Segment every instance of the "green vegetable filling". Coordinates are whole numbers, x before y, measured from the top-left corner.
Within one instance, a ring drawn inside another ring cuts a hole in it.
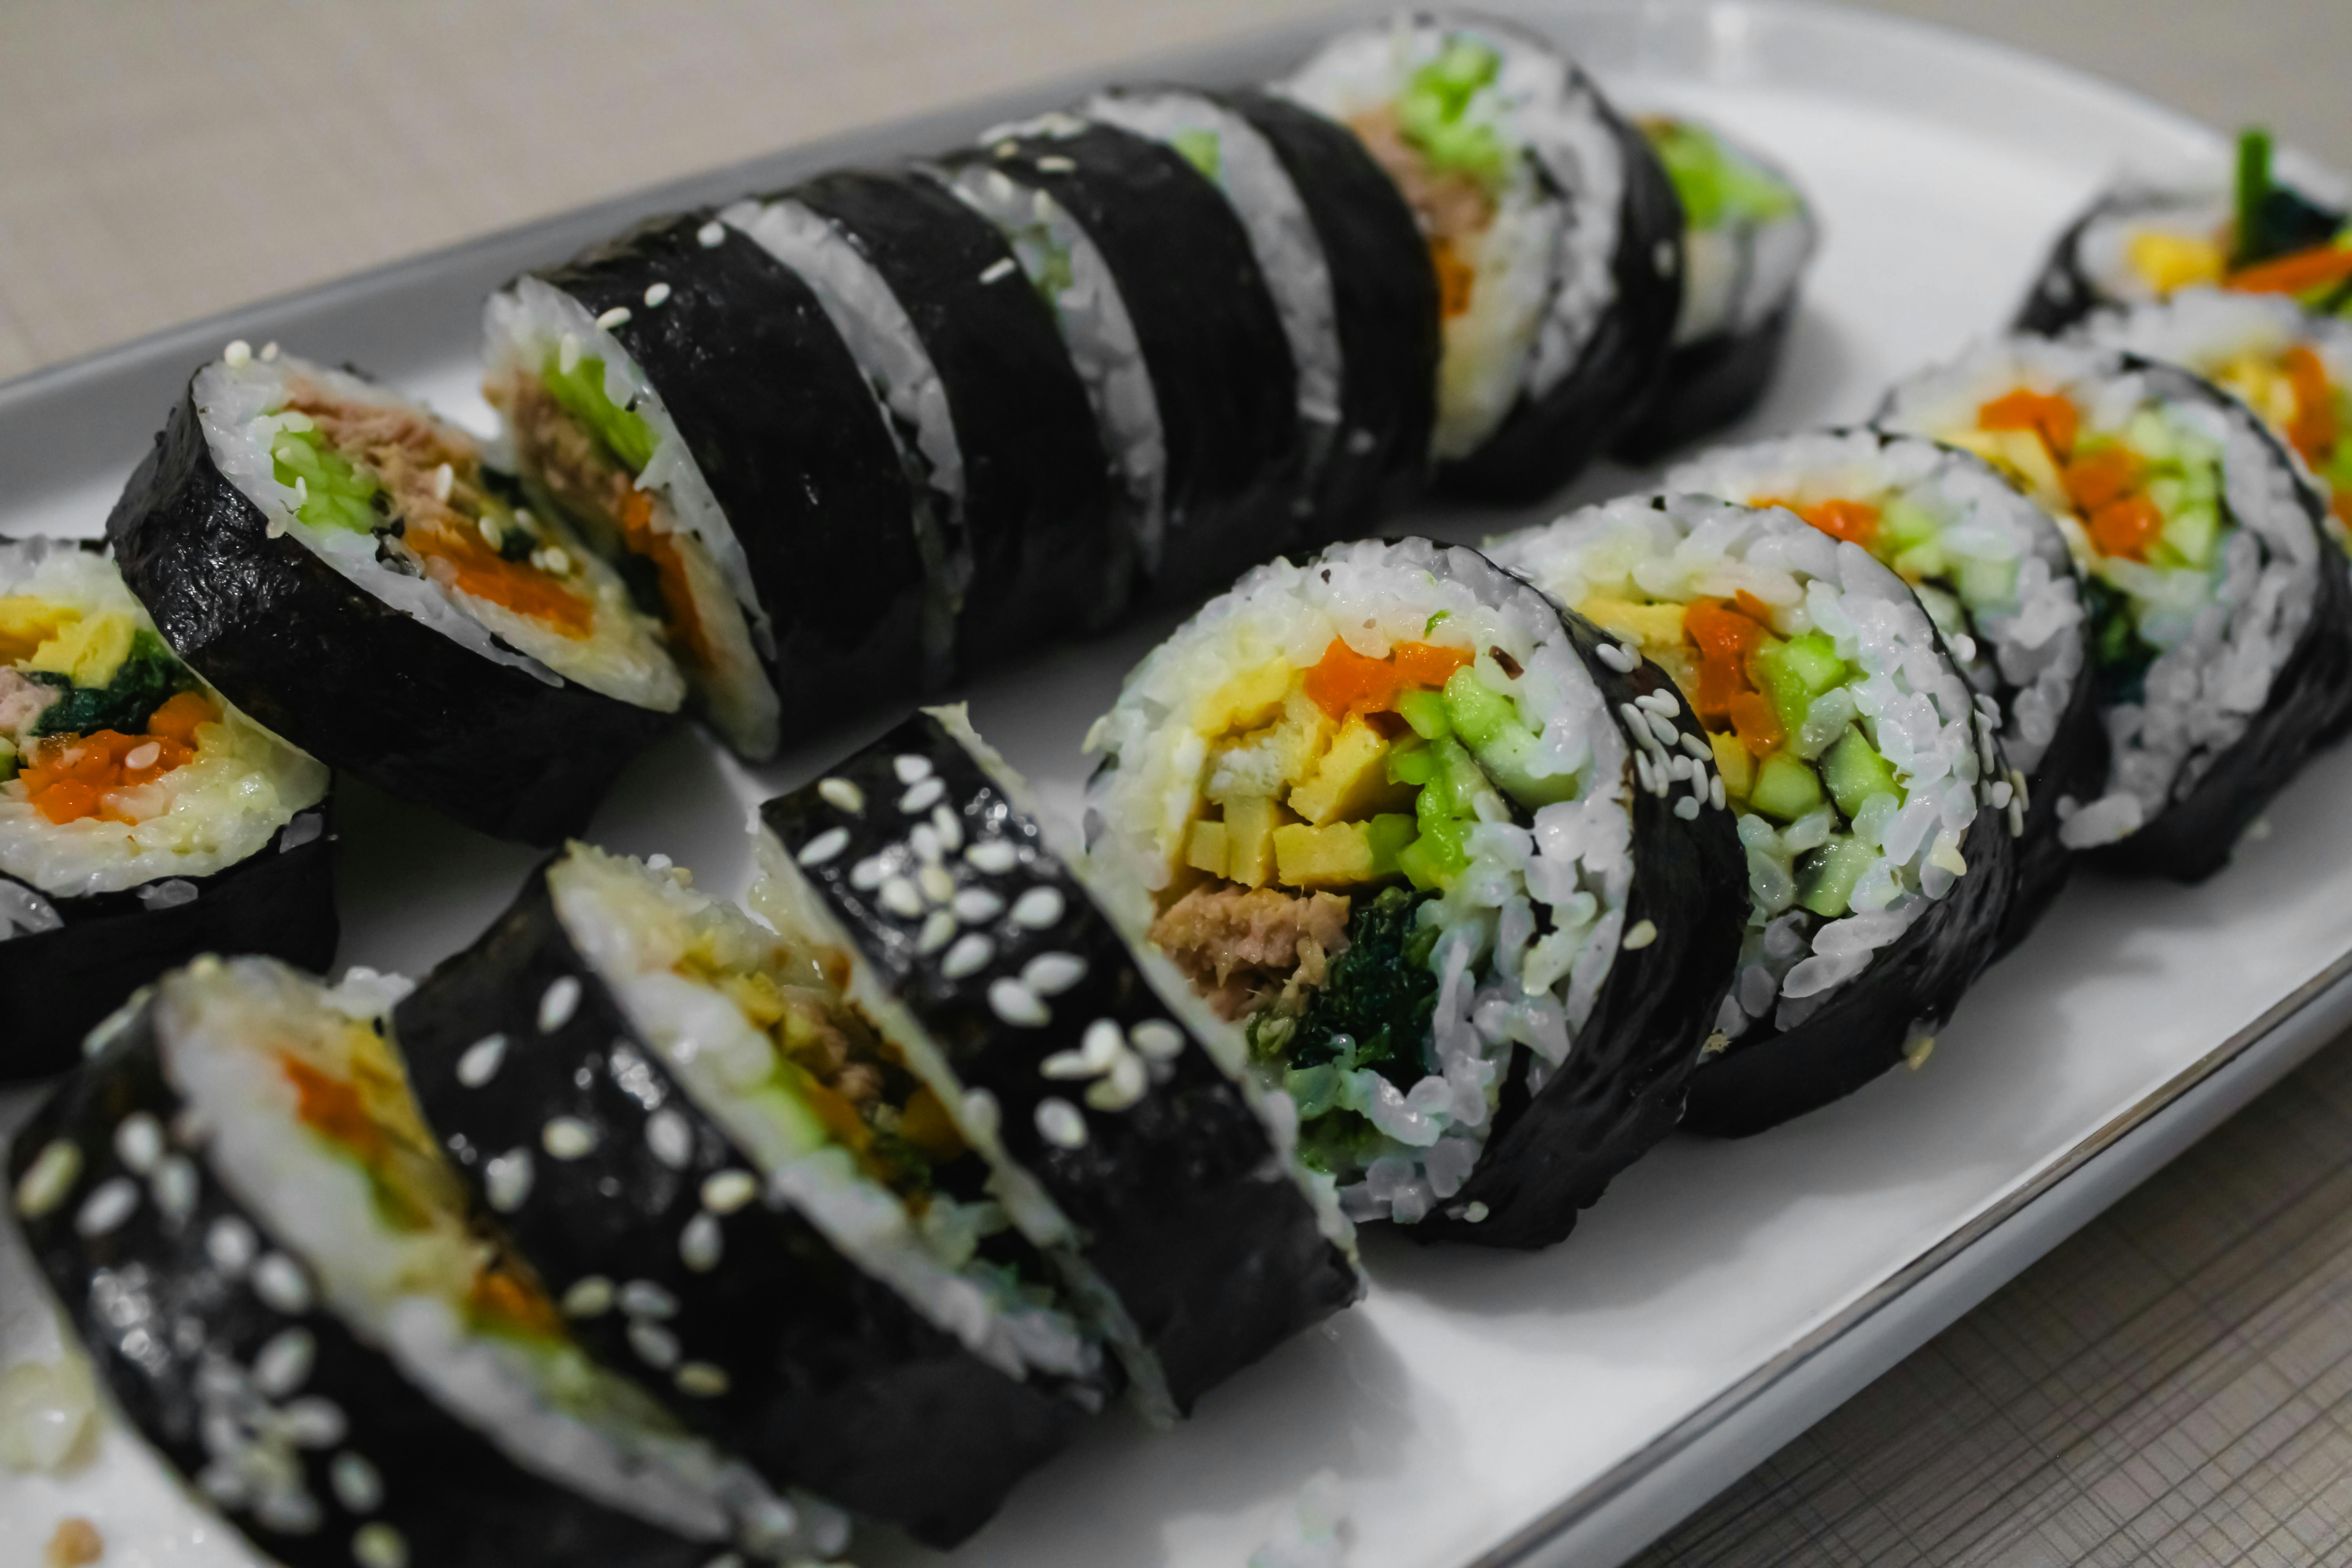
[[[1404,139],[1418,151],[1434,172],[1462,174],[1492,191],[1499,188],[1510,172],[1511,153],[1490,126],[1468,121],[1465,117],[1475,95],[1496,78],[1501,63],[1497,51],[1465,37],[1450,37],[1436,58],[1416,70],[1397,102],[1398,123]]]
[[[273,475],[280,484],[299,489],[298,516],[305,525],[315,528],[339,528],[371,535],[385,517],[387,502],[376,480],[328,446],[322,434],[314,428],[281,428],[272,439]]]
[[[1222,150],[1216,132],[1203,129],[1179,131],[1169,138],[1170,146],[1213,183],[1220,178],[1222,164]]]
[[[1762,225],[1797,211],[1801,202],[1794,189],[1732,150],[1704,126],[1684,120],[1656,119],[1643,121],[1642,129],[1662,162],[1682,204],[1688,230],[1712,229],[1730,219]]]
[[[62,695],[44,710],[32,730],[33,735],[89,734],[105,729],[130,735],[142,734],[153,711],[174,695],[195,685],[193,679],[155,634],[142,629],[134,636],[130,652],[105,688],[75,687],[69,677],[51,671],[21,670],[28,680],[59,689]]]
[[[580,357],[569,371],[562,368],[560,355],[550,355],[541,372],[542,384],[560,406],[583,426],[633,475],[641,472],[652,458],[659,438],[649,423],[632,410],[614,405],[605,390],[604,361],[593,357]]]

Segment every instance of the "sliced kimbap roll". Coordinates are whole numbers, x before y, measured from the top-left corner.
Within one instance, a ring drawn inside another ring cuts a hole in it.
[[[761,807],[753,908],[787,937],[838,967],[848,996],[927,1088],[961,1141],[992,1162],[992,1186],[1014,1225],[1054,1258],[1126,1363],[1139,1405],[1153,1420],[1187,1411],[1206,1389],[1359,1295],[1351,1226],[1290,1158],[1293,1121],[1240,1080],[1238,1045],[1191,1004],[1181,982],[1140,961],[1046,837],[1022,785],[952,709],[915,717],[812,785]]]
[[[813,285],[747,236],[704,214],[656,218],[561,267],[520,278],[488,301],[485,395],[504,417],[525,480],[539,509],[565,518],[620,572],[643,606],[659,617],[698,710],[733,750],[752,760],[773,753],[785,711],[801,722],[839,716],[862,697],[917,691],[952,637],[949,552],[874,388]]]
[[[1845,1095],[1906,1058],[1916,1066],[1996,946],[2013,880],[2011,817],[1985,800],[1987,786],[2009,775],[1995,737],[2000,710],[1972,691],[1906,582],[1858,545],[1818,531],[1787,511],[1683,496],[1624,498],[1494,542],[1494,557],[1664,668],[1695,710],[1746,855],[1749,904],[1738,974],[1691,1084],[1687,1124],[1703,1132],[1738,1135],[1762,1130]]]
[[[295,1568],[616,1563],[640,1568],[698,1568],[731,1547],[782,1560],[831,1553],[842,1544],[845,1521],[814,1499],[784,1500],[668,1420],[639,1386],[588,1356],[542,1283],[470,1214],[464,1191],[427,1135],[373,1009],[383,998],[325,987],[270,960],[202,958],[142,994],[92,1037],[98,1053],[61,1086],[11,1142],[13,1215],[118,1413],[198,1497],[267,1560]]]
[[[2009,818],[2018,878],[2002,940],[2004,951],[2021,939],[2067,880],[2074,855],[2059,839],[2058,801],[2095,798],[2105,780],[2108,742],[2089,649],[2090,624],[2065,538],[2040,508],[1976,455],[1917,437],[1853,429],[1799,436],[1717,451],[1668,471],[1663,489],[1790,510],[1824,533],[1862,546],[1904,578],[1934,621],[1946,648],[1974,690],[1999,704],[2000,742],[2009,772],[1983,781],[1983,804]]]
[[[338,932],[326,813],[327,769],[247,719],[173,656],[109,559],[68,541],[0,539],[0,1007],[9,1021],[0,1080],[59,1072],[78,1059],[81,1038],[139,985],[202,952],[228,944],[322,968],[332,961]]]
[[[2283,296],[2315,312],[2352,315],[2352,194],[2340,178],[2292,153],[2275,153],[2268,133],[2252,128],[2240,134],[2233,170],[2166,184],[2130,179],[2100,195],[2063,233],[2017,316],[2016,331],[2046,334],[2062,332],[2100,309],[2134,307],[2160,300],[2183,289],[2218,286],[2236,291]]]
[[[1342,32],[1273,90],[1350,128],[1392,178],[1420,220],[1435,274],[1444,330],[1433,453],[1454,489],[1499,500],[1530,500],[1560,486],[1612,440],[1646,405],[1664,374],[1681,292],[1682,215],[1672,185],[1649,143],[1612,109],[1593,83],[1550,44],[1507,24],[1461,16],[1414,15]]]
[[[1880,423],[1966,447],[1986,458],[2051,513],[2066,537],[2087,592],[2094,659],[2112,753],[2103,794],[2058,801],[2061,841],[2120,868],[2199,880],[2225,864],[2240,833],[2299,766],[2341,710],[2352,666],[2352,598],[2343,557],[2324,537],[2325,504],[2289,448],[2242,403],[2188,370],[2120,353],[2021,337],[1995,343],[1896,387]]]
[[[1092,740],[1104,760],[1087,795],[1094,861],[1112,906],[1176,965],[1263,1079],[1295,1105],[1301,1160],[1333,1184],[1351,1216],[1411,1225],[1416,1235],[1529,1247],[1559,1240],[1615,1173],[1671,1130],[1737,959],[1745,912],[1743,857],[1704,735],[1665,675],[1474,552],[1412,540],[1337,546],[1305,565],[1269,564],[1211,604],[1138,667]]]
[[[1300,480],[1299,378],[1276,300],[1236,210],[1180,153],[1141,135],[1065,113],[990,132],[979,150],[944,159],[933,171],[955,195],[1000,226],[1028,280],[1048,302],[1092,404],[1122,490],[1122,516],[1144,579],[1161,596],[1177,596],[1283,547],[1300,523],[1291,506]]]
[[[1296,508],[1313,518],[1300,542],[1320,542],[1363,517],[1384,493],[1420,475],[1427,461],[1440,340],[1435,284],[1413,215],[1386,174],[1347,130],[1287,100],[1253,90],[1223,97],[1174,88],[1110,89],[1087,101],[1087,116],[1161,142],[1181,154],[1222,192],[1241,220],[1277,309],[1296,368],[1305,466]]]
[[[634,610],[621,581],[554,516],[514,504],[472,436],[362,376],[236,345],[198,373],[108,521],[115,557],[171,649],[230,703],[313,755],[491,835],[549,841],[583,825],[617,771],[670,724],[684,688],[653,626]]]
[[[1755,406],[1771,380],[1795,315],[1802,277],[1819,241],[1818,226],[1803,193],[1784,171],[1710,125],[1694,120],[1659,117],[1638,122],[1674,184],[1684,214],[1682,298],[1664,382],[1654,402],[1617,445],[1630,460],[1643,461],[1733,423]]]
[[[1070,629],[1108,622],[1126,604],[1129,552],[1114,546],[1111,476],[1088,402],[1045,302],[1027,285],[997,228],[931,182],[905,174],[851,171],[823,175],[774,198],[740,203],[721,214],[814,288],[881,398],[934,518],[923,538],[946,561],[956,665],[965,669]]]
[[[536,872],[515,904],[470,951],[444,963],[394,1015],[425,1121],[593,1352],[633,1371],[675,1419],[738,1450],[778,1485],[794,1483],[944,1546],[981,1525],[1021,1476],[1055,1450],[1107,1394],[1103,1355],[1061,1306],[1056,1279],[982,1188],[986,1173],[937,1098],[844,991],[845,960],[761,930],[734,907],[695,890],[683,868],[652,867],[576,845]]]

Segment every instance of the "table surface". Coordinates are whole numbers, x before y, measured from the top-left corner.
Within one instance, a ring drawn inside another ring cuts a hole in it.
[[[664,5],[562,5],[551,0],[217,0],[188,5],[9,0],[0,6],[0,381],[265,297],[802,141],[1044,82],[1111,72],[1127,59],[1331,11],[1318,0],[1123,0],[1118,4],[936,0],[676,0]],[[1873,1564],[2296,1563],[2344,1560],[2352,1543],[2352,1038],[2337,1044],[1725,1494],[1642,1559],[1643,1568],[1723,1568],[1779,1562]],[[2352,168],[2352,5],[2340,1],[1891,0],[1878,7],[1968,29],[2097,72],[2221,126],[2255,118],[2327,162]]]

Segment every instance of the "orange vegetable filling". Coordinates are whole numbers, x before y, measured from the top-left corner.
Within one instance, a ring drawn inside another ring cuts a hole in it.
[[[1387,658],[1375,658],[1355,653],[1341,638],[1333,638],[1321,660],[1306,673],[1302,682],[1307,695],[1335,720],[1343,720],[1349,712],[1370,713],[1392,711],[1400,695],[1408,689],[1442,688],[1455,671],[1473,663],[1474,656],[1465,650],[1415,642],[1397,645]]]
[[[1731,603],[1718,599],[1694,599],[1684,612],[1684,633],[1700,652],[1695,708],[1702,722],[1716,731],[1728,726],[1746,750],[1759,759],[1785,743],[1786,735],[1774,705],[1759,689],[1750,662],[1770,641],[1769,607],[1743,589]]]
[[[420,556],[447,563],[454,573],[454,584],[459,591],[542,623],[572,640],[587,637],[593,627],[593,607],[586,599],[525,563],[513,563],[488,546],[477,531],[460,527],[411,528],[403,539]]]
[[[1754,500],[1753,505],[1781,508],[1793,512],[1817,530],[1830,536],[1867,548],[1875,536],[1881,519],[1878,508],[1868,502],[1833,498],[1809,505],[1785,500],[1766,498]]]
[[[630,551],[654,563],[670,631],[695,668],[708,669],[713,665],[712,651],[698,609],[682,558],[671,535],[653,527],[654,499],[646,491],[631,489],[623,504],[621,520],[625,542]]]
[[[2296,410],[2287,432],[2290,442],[2305,460],[2315,468],[2327,462],[2341,437],[2335,390],[2319,358],[2307,344],[2297,343],[2283,355],[2281,363],[2295,396]]]
[[[2352,279],[2352,247],[2339,247],[2332,242],[2250,266],[2225,278],[2224,287],[2244,292],[2295,294]]]
[[[107,805],[108,796],[117,791],[140,787],[188,763],[195,752],[195,727],[219,718],[211,700],[194,690],[176,694],[152,714],[146,734],[134,736],[110,730],[81,735],[52,736],[35,743],[19,773],[28,798],[48,821],[59,826],[95,816],[129,825],[136,821]]]
[[[1978,416],[1980,426],[1989,430],[2019,429],[2038,433],[2057,460],[2063,462],[2071,453],[2079,432],[2080,416],[2072,402],[2063,395],[2042,395],[2021,387],[1980,405]]]
[[[1475,268],[1456,255],[1451,241],[1441,236],[1432,239],[1429,247],[1439,289],[1442,319],[1450,320],[1465,313],[1470,308],[1475,278]]]

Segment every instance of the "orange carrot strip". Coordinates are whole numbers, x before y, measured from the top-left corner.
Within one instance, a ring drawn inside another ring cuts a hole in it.
[[[2108,502],[2091,514],[2089,523],[2091,534],[2104,553],[2137,560],[2144,559],[2147,552],[2161,536],[2163,518],[2154,502],[2144,494],[2134,494]]]
[[[2340,437],[2335,390],[2319,358],[2307,344],[2297,343],[2289,349],[2281,360],[2295,395],[2296,410],[2287,432],[2291,443],[2306,461],[2316,467],[2327,460]]]
[[[2092,513],[2131,493],[2138,484],[2143,466],[2136,455],[2124,447],[2108,447],[2070,459],[2061,474],[2069,496],[2084,513]]]
[[[2243,292],[2297,294],[2352,279],[2352,247],[2331,242],[2256,264],[2227,276],[2223,287]]]
[[[1443,688],[1455,671],[1474,662],[1475,656],[1468,650],[1414,642],[1397,645],[1392,656],[1396,669],[1403,680],[1416,686],[1433,689]]]
[[[2023,429],[2039,434],[2054,457],[2063,461],[2071,454],[2080,426],[2079,411],[2063,395],[2043,395],[2021,387],[1980,405],[1978,416],[1979,426],[1988,430]]]

